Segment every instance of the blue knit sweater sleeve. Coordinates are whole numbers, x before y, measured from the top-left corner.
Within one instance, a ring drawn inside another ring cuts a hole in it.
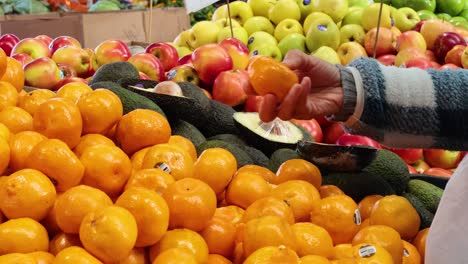
[[[353,61],[349,66],[355,79],[357,94],[357,104],[353,116],[345,123],[351,132],[371,137],[385,145],[396,147],[413,147],[455,149],[468,149],[468,70],[424,70],[416,68],[400,68],[392,66],[384,66],[374,59],[363,58]]]

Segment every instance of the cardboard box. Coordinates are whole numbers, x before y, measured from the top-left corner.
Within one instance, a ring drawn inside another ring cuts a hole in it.
[[[148,39],[146,39],[146,42],[166,42],[173,41],[177,35],[181,32],[190,28],[190,18],[187,13],[185,8],[154,8],[150,13],[150,9],[143,11],[144,17],[145,32],[151,36],[147,35]]]

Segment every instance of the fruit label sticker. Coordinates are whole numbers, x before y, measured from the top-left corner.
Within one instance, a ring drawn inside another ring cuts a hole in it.
[[[168,80],[172,80],[175,76],[177,74],[177,70],[174,69],[170,70],[167,74],[167,78]]]
[[[360,257],[365,258],[372,257],[376,252],[376,248],[374,246],[370,245],[366,245],[361,247],[360,248],[358,252]]]
[[[305,6],[310,4],[311,2],[311,0],[303,0],[303,5]]]
[[[249,38],[248,41],[248,45],[252,44],[255,38],[253,36]]]
[[[252,56],[255,56],[259,54],[258,50],[254,50],[252,53]]]
[[[410,255],[406,248],[404,248],[403,253],[403,254],[405,257],[409,257]]]
[[[185,0],[185,7],[187,11],[187,14],[198,11],[219,1],[217,0]]]
[[[327,27],[323,25],[318,25],[317,28],[321,31],[327,31]]]
[[[169,166],[167,164],[163,163],[157,163],[155,166],[155,168],[158,168],[170,174],[171,174],[171,170]]]
[[[356,225],[361,225],[362,221],[359,209],[356,209],[353,216],[353,221],[354,221]]]

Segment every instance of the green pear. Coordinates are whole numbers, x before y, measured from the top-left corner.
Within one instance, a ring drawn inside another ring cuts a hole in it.
[[[270,8],[276,4],[277,0],[248,0],[247,2],[250,6],[253,12],[254,16],[257,16],[268,17],[268,15]]]
[[[335,50],[339,47],[340,43],[340,31],[338,27],[334,22],[334,21],[328,18],[319,18],[312,22],[306,36],[306,44],[309,51],[313,52],[322,46],[327,46]]]
[[[272,35],[274,34],[275,27],[273,25],[269,19],[265,17],[259,16],[255,16],[250,18],[244,23],[243,27],[245,28],[249,35],[250,35],[255,32],[260,31],[264,31]]]
[[[295,0],[279,0],[274,6],[270,8],[268,18],[276,25],[277,25],[283,20],[289,18],[294,19],[298,21],[301,19],[301,11]]]
[[[332,64],[341,64],[341,60],[337,52],[332,48],[327,46],[323,46],[319,48],[318,48],[315,52],[311,53],[312,56],[317,57]]]
[[[348,0],[314,0],[313,4],[313,8],[312,11],[315,12],[321,12],[325,13],[331,17],[335,21],[333,22],[337,23],[342,20],[347,13],[348,11]]]
[[[305,45],[306,40],[305,36],[301,34],[297,33],[293,33],[286,36],[279,42],[278,47],[280,49],[283,56],[284,57],[288,51],[295,49],[301,50],[301,51],[305,52],[306,50],[306,43]]]

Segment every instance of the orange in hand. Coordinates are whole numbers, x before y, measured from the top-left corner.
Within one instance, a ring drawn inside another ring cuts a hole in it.
[[[270,93],[275,95],[281,102],[295,83],[299,82],[298,76],[293,71],[283,64],[268,56],[259,56],[258,58],[252,59],[247,68],[250,83],[256,94],[263,96]]]

